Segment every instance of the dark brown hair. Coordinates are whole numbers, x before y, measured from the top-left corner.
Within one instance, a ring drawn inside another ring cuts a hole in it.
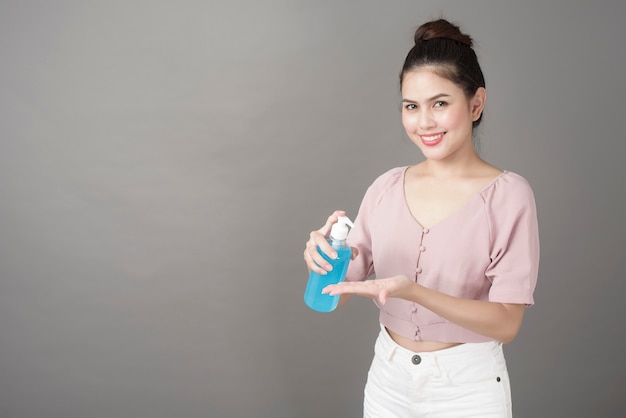
[[[400,86],[406,73],[424,66],[432,66],[435,73],[453,82],[463,90],[468,98],[472,98],[479,87],[485,87],[485,80],[476,55],[473,49],[473,40],[469,35],[463,34],[457,26],[444,19],[440,19],[425,23],[416,30],[414,37],[415,44],[406,57],[400,76]],[[473,123],[473,127],[479,126],[483,114]]]

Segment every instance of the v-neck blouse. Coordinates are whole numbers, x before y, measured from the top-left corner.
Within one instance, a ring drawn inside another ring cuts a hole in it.
[[[424,286],[458,298],[530,305],[534,303],[533,294],[537,279],[539,259],[539,236],[534,196],[530,185],[521,175],[505,170],[488,185],[469,199],[462,207],[440,222],[427,228],[422,227],[411,214],[405,197],[404,178],[407,167],[396,167],[378,177],[367,190],[348,238],[348,244],[359,249],[359,254],[350,264],[346,279],[352,281],[364,280],[374,275],[378,278],[405,275]],[[419,304],[398,298],[390,298],[385,305],[379,304],[381,324],[404,337],[417,341],[468,342],[486,342],[492,339],[450,322]]]

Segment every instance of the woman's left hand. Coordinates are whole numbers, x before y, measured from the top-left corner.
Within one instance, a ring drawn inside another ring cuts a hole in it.
[[[344,282],[328,286],[323,289],[322,293],[331,295],[331,296],[347,294],[353,294],[379,300],[381,304],[385,304],[388,297],[396,297],[405,298],[408,294],[410,289],[415,283],[405,276],[401,275],[389,278],[352,282]]]

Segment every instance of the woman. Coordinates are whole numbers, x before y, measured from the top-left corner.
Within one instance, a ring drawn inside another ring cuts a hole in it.
[[[327,287],[323,292],[341,296],[340,306],[353,294],[373,299],[380,309],[381,328],[364,393],[364,417],[508,417],[512,416],[509,382],[501,345],[512,341],[519,331],[526,306],[532,305],[539,258],[539,242],[534,196],[526,180],[513,172],[501,170],[480,159],[473,146],[473,129],[480,124],[486,99],[485,81],[472,46],[472,39],[445,19],[423,24],[415,33],[415,44],[407,56],[400,76],[402,99],[402,123],[408,135],[426,158],[415,166],[394,168],[380,176],[367,190],[348,240],[353,249],[353,258],[345,282]],[[341,212],[336,210],[321,229],[312,232],[303,254],[308,268],[323,275],[332,268],[317,251],[317,246],[331,257],[337,256],[325,239]]]

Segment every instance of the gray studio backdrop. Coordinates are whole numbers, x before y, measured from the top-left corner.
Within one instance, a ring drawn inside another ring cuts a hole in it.
[[[536,305],[528,310],[522,332],[506,349],[512,381],[515,417],[621,417],[626,415],[626,345],[624,332],[625,168],[625,2],[610,1],[280,1],[1,1],[0,17],[0,418],[219,417],[359,417],[362,393],[377,331],[377,311],[370,301],[353,299],[343,310],[330,314],[313,313],[301,301],[306,279],[302,253],[309,231],[322,225],[331,210],[342,208],[354,216],[367,185],[387,168],[419,162],[422,156],[403,134],[399,113],[398,73],[417,24],[444,15],[474,36],[487,81],[488,101],[480,137],[483,156],[493,164],[525,175],[535,189],[543,245]]]

